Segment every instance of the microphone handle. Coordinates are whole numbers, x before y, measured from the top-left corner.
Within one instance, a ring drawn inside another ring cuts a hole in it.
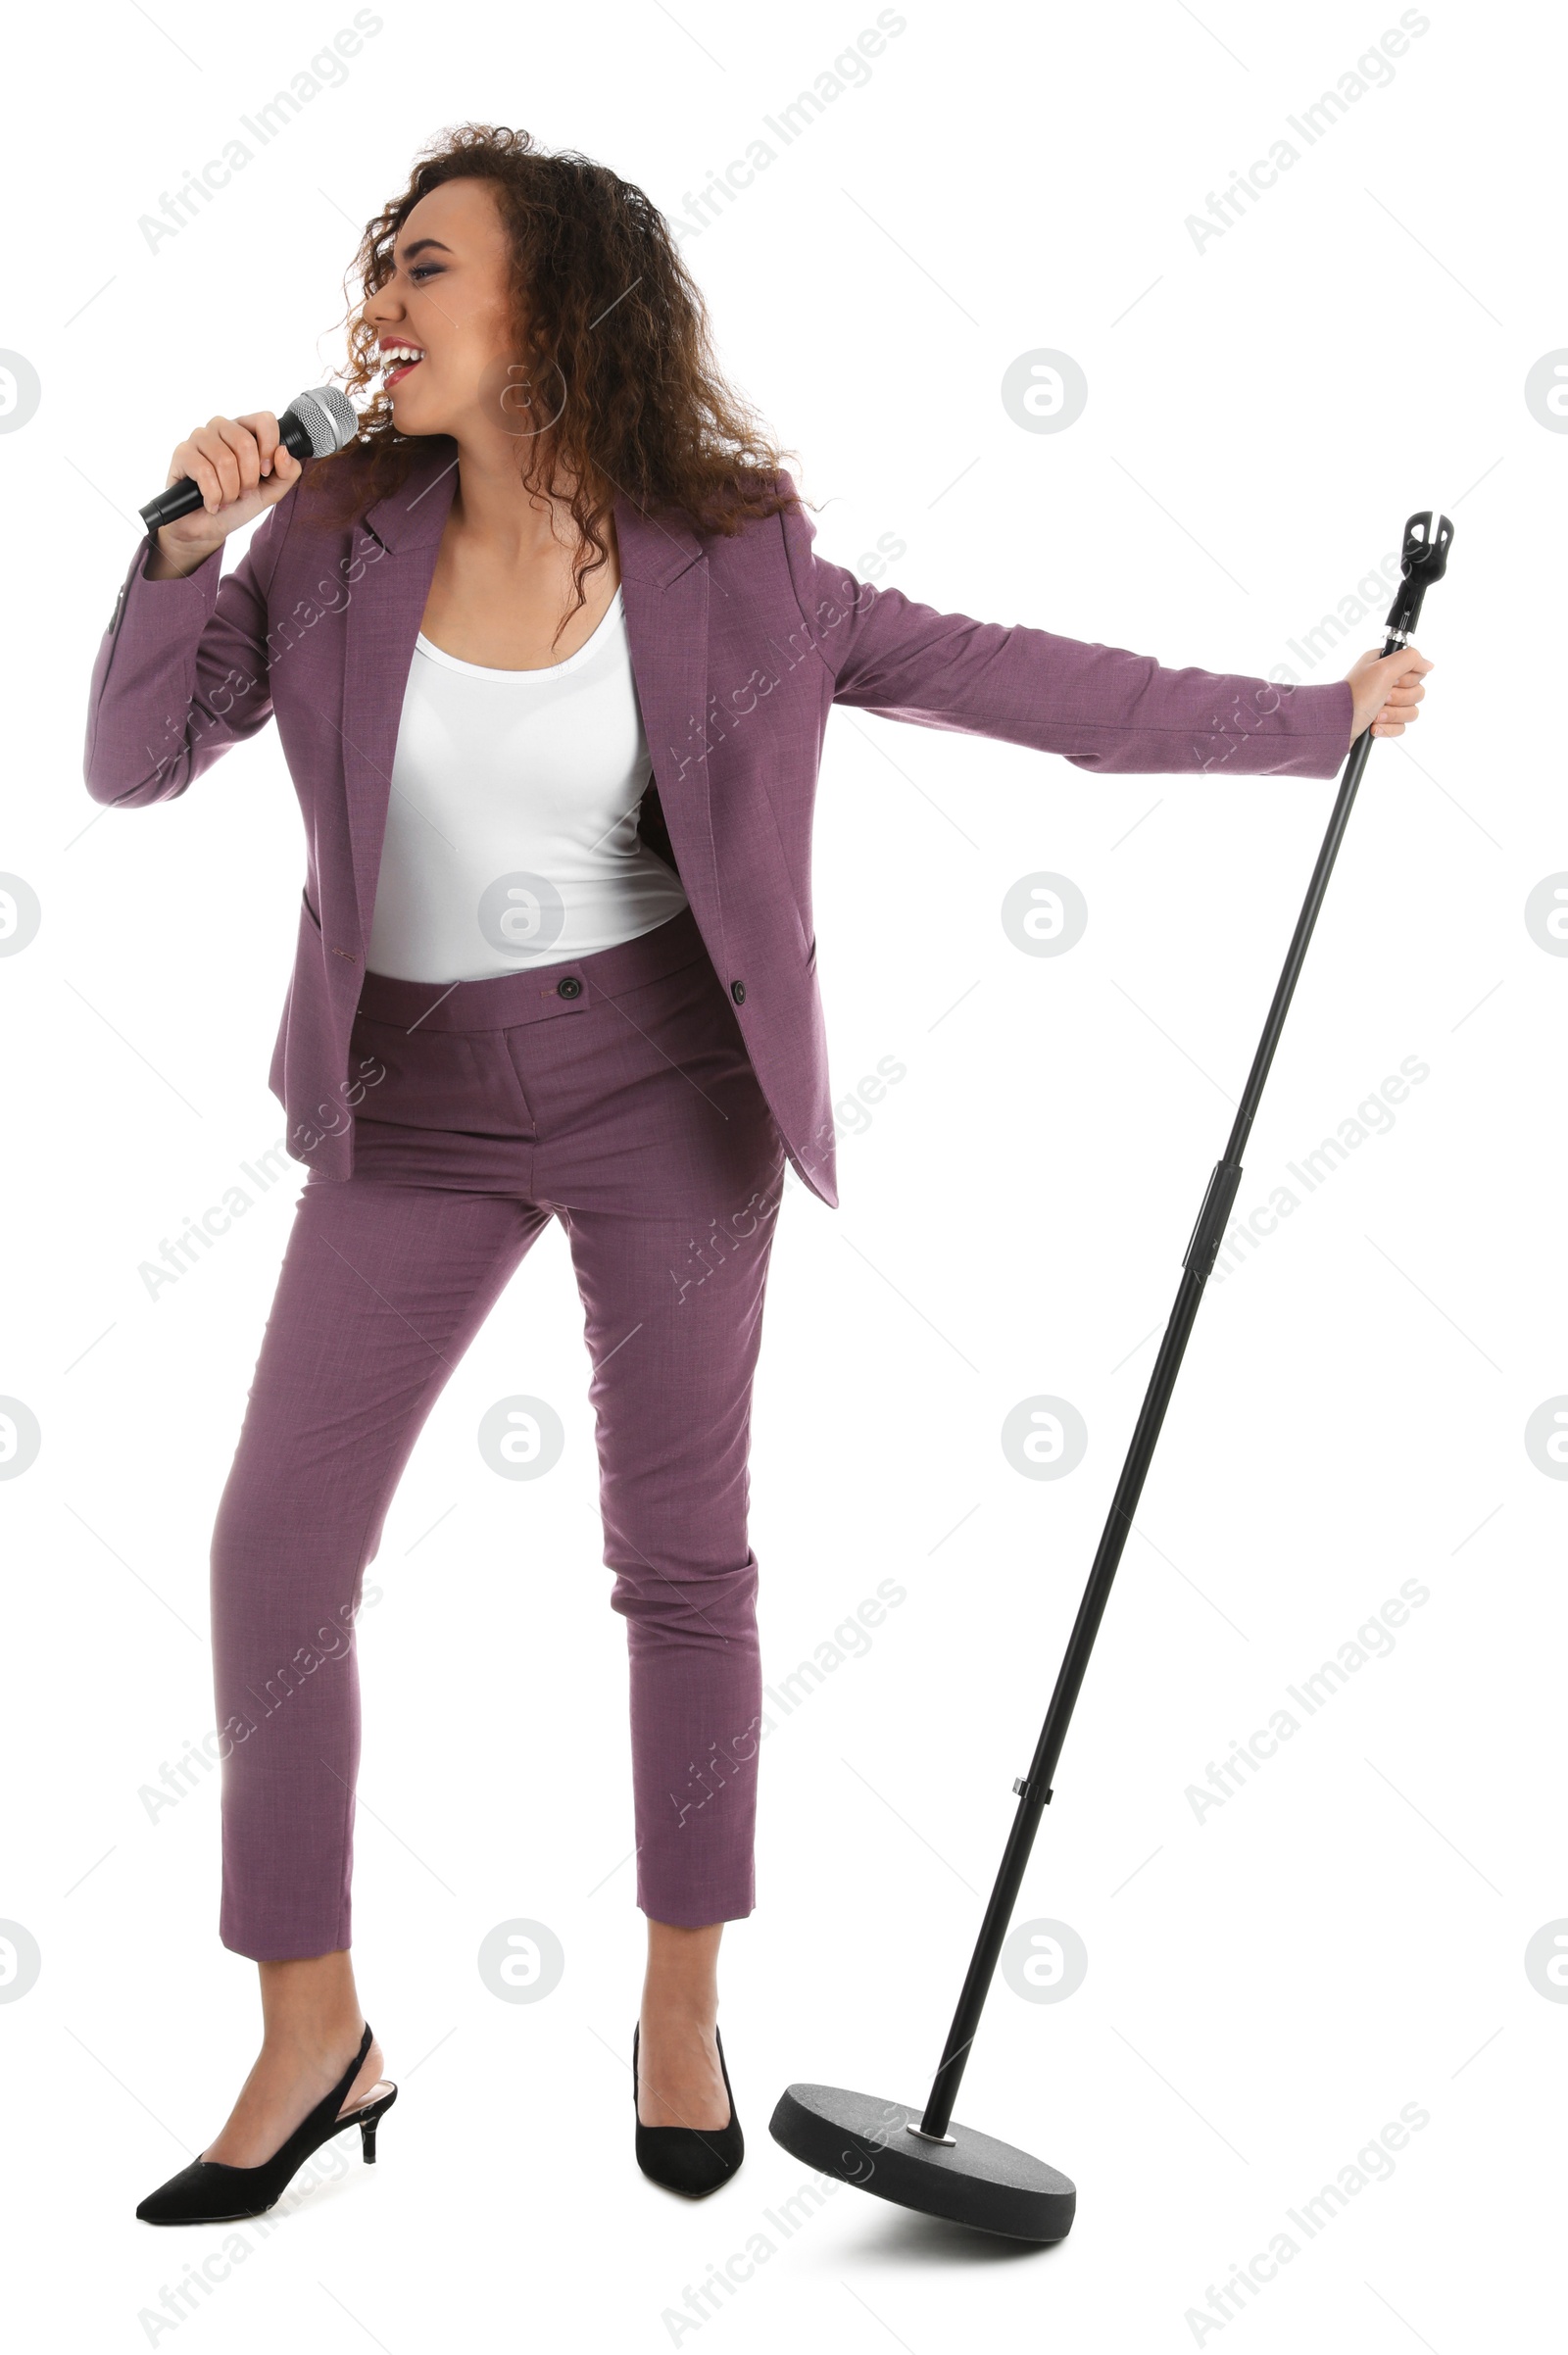
[[[156,533],[164,524],[172,522],[202,507],[204,495],[195,478],[180,477],[138,511],[150,533]],[[279,421],[281,446],[302,463],[314,454],[310,434],[303,420],[290,408]]]

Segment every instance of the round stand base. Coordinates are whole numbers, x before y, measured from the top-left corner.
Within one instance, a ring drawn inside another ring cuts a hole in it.
[[[951,2142],[934,2142],[906,2130],[919,2125],[922,2111],[847,2089],[800,2083],[785,2089],[768,2124],[771,2136],[798,2160],[899,2205],[984,2232],[1034,2242],[1057,2241],[1069,2232],[1075,2215],[1076,2189],[1066,2177],[1028,2154],[954,2122],[948,2129]]]

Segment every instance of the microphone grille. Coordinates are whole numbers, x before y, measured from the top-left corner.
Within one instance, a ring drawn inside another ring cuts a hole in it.
[[[302,424],[309,438],[313,456],[318,458],[330,455],[347,445],[359,431],[359,417],[344,393],[337,386],[325,385],[300,393],[290,405],[290,412]]]

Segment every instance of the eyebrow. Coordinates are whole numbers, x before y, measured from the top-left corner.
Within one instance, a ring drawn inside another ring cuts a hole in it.
[[[422,238],[404,248],[403,258],[406,262],[423,250],[432,249],[450,253],[452,249],[448,248],[439,241],[432,238]]]

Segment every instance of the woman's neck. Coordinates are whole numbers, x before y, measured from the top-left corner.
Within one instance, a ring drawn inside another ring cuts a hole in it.
[[[574,477],[567,471],[561,491],[553,500],[523,483],[518,441],[509,435],[500,435],[473,441],[458,439],[458,482],[453,501],[453,526],[471,547],[504,562],[525,564],[554,548],[572,545],[576,536],[571,526],[568,502]]]

